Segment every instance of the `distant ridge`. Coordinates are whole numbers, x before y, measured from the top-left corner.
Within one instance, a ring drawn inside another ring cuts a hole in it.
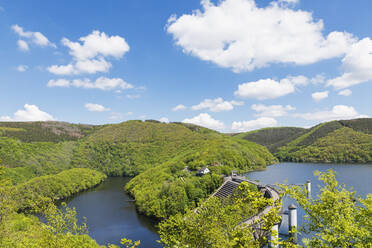
[[[69,141],[73,141],[83,137],[87,135],[100,128],[102,126],[98,126],[83,124],[73,124],[65,122],[51,121],[38,121],[36,122],[0,122],[0,137],[3,136],[12,137],[20,140],[26,142],[52,142]]]
[[[233,135],[235,137],[251,141],[266,146],[280,161],[308,162],[341,163],[349,162],[352,163],[368,163],[372,162],[372,118],[363,118],[360,119],[333,121],[320,124],[308,129],[292,127],[272,128],[266,128],[254,131]]]

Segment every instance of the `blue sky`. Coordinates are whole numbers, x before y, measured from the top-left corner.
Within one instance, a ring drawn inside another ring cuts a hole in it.
[[[114,123],[132,119],[149,119],[190,122],[225,132],[241,132],[269,126],[311,126],[324,121],[372,116],[371,104],[372,56],[371,1],[321,0],[223,0],[219,1],[197,0],[177,1],[171,0],[153,1],[146,0],[100,1],[22,1],[0,0],[0,121],[54,120],[93,124]]]

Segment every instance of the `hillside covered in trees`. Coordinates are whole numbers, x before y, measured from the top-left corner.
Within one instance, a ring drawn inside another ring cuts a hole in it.
[[[100,126],[78,125],[56,122],[0,123],[0,247],[29,247],[30,243],[36,247],[47,247],[50,241],[57,247],[100,247],[97,243],[87,235],[86,227],[77,224],[76,214],[73,209],[67,209],[63,212],[55,208],[53,203],[99,184],[108,176],[129,176],[133,177],[124,190],[128,191],[136,200],[137,209],[145,215],[163,219],[189,212],[197,206],[221,185],[224,175],[230,174],[233,169],[241,172],[262,169],[267,165],[277,163],[278,159],[285,161],[342,162],[371,162],[372,140],[372,119],[362,119],[347,121],[337,121],[321,124],[310,129],[296,128],[271,128],[235,135],[225,135],[212,130],[190,124],[176,123],[167,124],[156,121],[129,121],[118,124]],[[35,217],[28,213],[44,213],[49,221],[42,223]],[[207,166],[211,172],[206,175],[198,177],[198,170]]]
[[[97,131],[85,139],[81,140],[74,151],[71,164],[74,167],[85,167],[101,171],[110,176],[119,176],[124,175],[133,176],[138,175],[129,182],[126,189],[134,196],[139,210],[148,215],[162,218],[195,207],[198,201],[205,198],[217,188],[222,182],[222,175],[231,173],[231,170],[246,171],[264,168],[268,164],[276,163],[276,159],[264,147],[251,142],[232,138],[208,129],[192,125],[177,123],[166,124],[153,121],[130,121],[120,124],[107,126]],[[207,165],[211,171],[209,175],[202,177],[197,176],[197,170]]]
[[[22,122],[16,123],[4,122],[0,123],[0,157],[4,169],[0,178],[8,180],[10,184],[19,188],[27,187],[27,195],[32,195],[32,190],[36,194],[54,199],[66,197],[81,190],[86,189],[86,185],[79,186],[74,190],[65,189],[64,184],[72,183],[71,173],[82,174],[73,168],[86,168],[108,176],[137,176],[128,184],[127,189],[136,199],[136,203],[139,210],[147,215],[154,216],[160,218],[195,207],[198,202],[205,198],[222,183],[222,175],[229,174],[232,170],[243,171],[248,171],[262,168],[277,161],[266,148],[251,142],[230,137],[212,130],[190,124],[174,123],[167,124],[149,120],[151,121],[130,121],[118,124],[99,126],[79,125],[56,122]],[[203,167],[209,167],[211,173],[204,177],[197,177],[197,170]],[[92,179],[93,175],[89,173],[86,180],[92,180],[88,185],[93,186],[103,178]],[[56,176],[65,178],[60,183],[56,183]],[[55,192],[67,192],[60,194]]]
[[[278,128],[267,128],[250,132],[237,134],[235,137],[255,142],[265,146],[281,161],[306,162],[335,163],[372,163],[372,119],[368,118],[361,119],[334,121],[323,123],[308,129],[288,127]]]

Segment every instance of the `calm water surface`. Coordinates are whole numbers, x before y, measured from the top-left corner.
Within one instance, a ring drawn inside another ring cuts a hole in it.
[[[141,248],[151,248],[162,247],[156,242],[159,238],[156,232],[154,221],[137,213],[135,207],[134,202],[130,202],[129,196],[124,192],[123,187],[131,179],[127,178],[108,178],[105,182],[95,188],[77,195],[67,201],[68,207],[76,207],[80,220],[84,215],[87,219],[87,224],[92,238],[96,239],[99,244],[104,245],[109,243],[114,244],[119,244],[121,238],[125,237],[134,240],[141,240]],[[358,194],[364,197],[369,193],[372,193],[372,165],[350,165],[346,164],[342,165],[299,163],[281,163],[281,164],[270,166],[264,171],[253,172],[245,174],[248,178],[259,180],[266,184],[282,183],[287,179],[289,184],[303,184],[307,180],[311,180],[312,184],[312,195],[314,198],[319,191],[317,187],[318,182],[313,175],[313,170],[326,171],[331,168],[337,172],[337,179],[349,187],[353,187]],[[287,233],[287,221],[284,217],[280,231],[282,233]],[[284,205],[285,209],[291,203],[291,199],[284,199]],[[302,221],[303,211],[299,208],[299,224],[303,223]]]
[[[125,237],[134,240],[141,240],[141,247],[146,248],[162,247],[155,241],[160,239],[156,232],[155,225],[156,223],[151,219],[137,213],[135,207],[134,202],[130,201],[130,197],[124,192],[123,187],[131,178],[114,178],[109,178],[97,187],[85,192],[79,194],[66,201],[68,207],[75,207],[78,213],[78,217],[81,221],[85,216],[87,219],[87,224],[89,231],[89,235],[97,241],[100,245],[115,244],[119,245],[121,238]]]

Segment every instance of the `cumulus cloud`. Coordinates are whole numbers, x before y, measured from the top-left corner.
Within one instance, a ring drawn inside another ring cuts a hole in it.
[[[273,99],[290,94],[296,91],[295,85],[306,85],[310,80],[303,76],[294,77],[290,76],[279,81],[271,79],[262,79],[255,82],[249,82],[238,85],[238,90],[234,94],[239,97],[244,98],[252,98],[260,100]]]
[[[132,87],[134,86],[124,81],[123,79],[119,78],[113,78],[99,77],[93,82],[88,79],[81,80],[77,79],[72,81],[72,85],[76,87],[80,87],[88,89],[98,89],[108,91],[108,90],[112,90],[118,88],[119,88],[123,90],[134,88]]]
[[[354,44],[351,47],[344,58],[342,60],[342,66],[344,73],[340,76],[329,80],[327,83],[328,86],[333,86],[337,90],[344,89],[354,85],[360,84],[372,80],[372,40],[369,38],[365,38]]]
[[[184,53],[190,54],[203,60],[212,62],[222,67],[231,68],[236,72],[247,71],[267,66],[271,64],[286,63],[301,65],[311,64],[326,59],[342,56],[350,45],[355,40],[350,33],[333,31],[324,37],[324,26],[322,20],[317,21],[313,19],[311,12],[291,8],[296,1],[290,0],[273,1],[268,5],[262,8],[257,6],[254,0],[222,0],[215,4],[208,0],[202,0],[202,10],[196,10],[189,14],[185,14],[179,17],[172,15],[169,19],[167,25],[167,32],[173,36],[176,44],[182,48]]]
[[[67,64],[69,65],[54,65],[47,68],[47,70],[51,73],[58,75],[70,75],[75,74],[76,71],[73,65],[71,64]]]
[[[43,33],[37,32],[25,31],[22,27],[16,24],[11,26],[12,29],[18,36],[24,38],[22,39],[27,39],[28,42],[32,43],[38,46],[44,47],[49,46],[56,48],[56,45],[48,40],[49,39],[42,34]],[[23,48],[22,50],[29,50],[27,42],[23,40],[18,40],[18,45],[20,48],[20,50],[22,46]]]
[[[93,112],[100,112],[109,111],[110,109],[103,106],[99,104],[89,103],[85,104],[84,106],[88,111]]]
[[[189,123],[201,126],[206,127],[211,129],[220,130],[224,129],[225,126],[223,122],[220,121],[213,118],[213,117],[206,113],[201,113],[199,115],[189,119],[185,119],[181,122],[185,123]]]
[[[318,102],[324,99],[328,98],[329,92],[330,91],[325,91],[321,92],[316,92],[312,94],[312,97],[314,101]]]
[[[49,72],[54,74],[57,75],[69,75],[90,74],[94,74],[100,72],[108,72],[112,65],[111,63],[106,61],[103,57],[99,57],[98,59],[84,60],[75,61],[77,62],[75,64],[61,65],[53,65],[47,68]]]
[[[26,65],[20,65],[17,67],[17,71],[21,72],[25,72],[28,68],[28,66]]]
[[[278,125],[276,124],[278,124],[276,119],[268,117],[262,117],[255,120],[246,121],[234,122],[232,124],[232,128],[230,128],[234,131],[240,132],[244,132],[267,127],[273,127]]]
[[[125,90],[133,88],[133,85],[130,84],[124,81],[123,79],[119,78],[112,78],[100,77],[95,80],[96,81],[92,81],[89,79],[76,79],[71,81],[66,79],[50,80],[47,85],[49,87],[69,87],[71,86],[79,88],[92,89],[97,89],[101,90],[108,91],[116,89]]]
[[[111,68],[112,64],[105,59],[108,57],[112,57],[118,59],[122,58],[123,55],[131,49],[124,38],[119,36],[107,36],[104,32],[94,31],[87,36],[79,38],[79,42],[73,42],[66,38],[62,38],[62,44],[70,49],[69,53],[73,58],[72,62],[66,65],[53,65],[48,67],[48,71],[54,74],[60,75],[94,74],[100,72],[107,72]]]
[[[296,114],[293,116],[298,117],[306,120],[321,121],[327,121],[338,120],[347,119],[362,118],[366,118],[369,116],[359,114],[352,106],[338,105],[336,105],[330,110],[315,112],[299,114]]]
[[[47,84],[47,87],[70,87],[70,81],[65,79],[58,79],[56,80],[49,80]]]
[[[116,58],[120,58],[131,49],[123,37],[117,36],[108,36],[103,32],[101,32],[96,30],[87,36],[82,37],[78,40],[82,43],[77,42],[73,42],[66,38],[62,38],[62,44],[70,48],[70,55],[74,57],[75,59],[80,60],[90,59],[95,57],[98,55],[107,56],[111,56]]]
[[[180,104],[178,105],[173,108],[172,107],[172,111],[176,111],[185,110],[186,108],[187,107],[182,104]]]
[[[266,117],[280,117],[288,115],[288,112],[291,111],[295,110],[296,108],[290,105],[282,106],[284,105],[272,105],[268,106],[261,104],[255,104],[251,106],[252,109],[257,112],[257,116]]]
[[[214,99],[206,99],[199,104],[191,107],[192,110],[198,110],[207,109],[210,111],[214,112],[229,111],[234,109],[234,106],[240,106],[244,104],[243,102],[235,101],[225,101],[221,98],[218,98]]]
[[[0,116],[0,121],[46,121],[55,120],[53,116],[45,112],[40,110],[38,106],[34,105],[25,104],[23,109],[21,109],[15,112],[13,117],[7,116]]]
[[[159,119],[159,121],[165,123],[169,123],[169,119],[165,117],[163,117]]]
[[[18,40],[17,42],[18,48],[22,51],[29,51],[29,47],[27,43],[28,42],[26,42],[23,40]]]
[[[343,90],[339,92],[338,91],[338,95],[345,96],[349,96],[353,93],[352,92],[350,89],[347,89]]]

